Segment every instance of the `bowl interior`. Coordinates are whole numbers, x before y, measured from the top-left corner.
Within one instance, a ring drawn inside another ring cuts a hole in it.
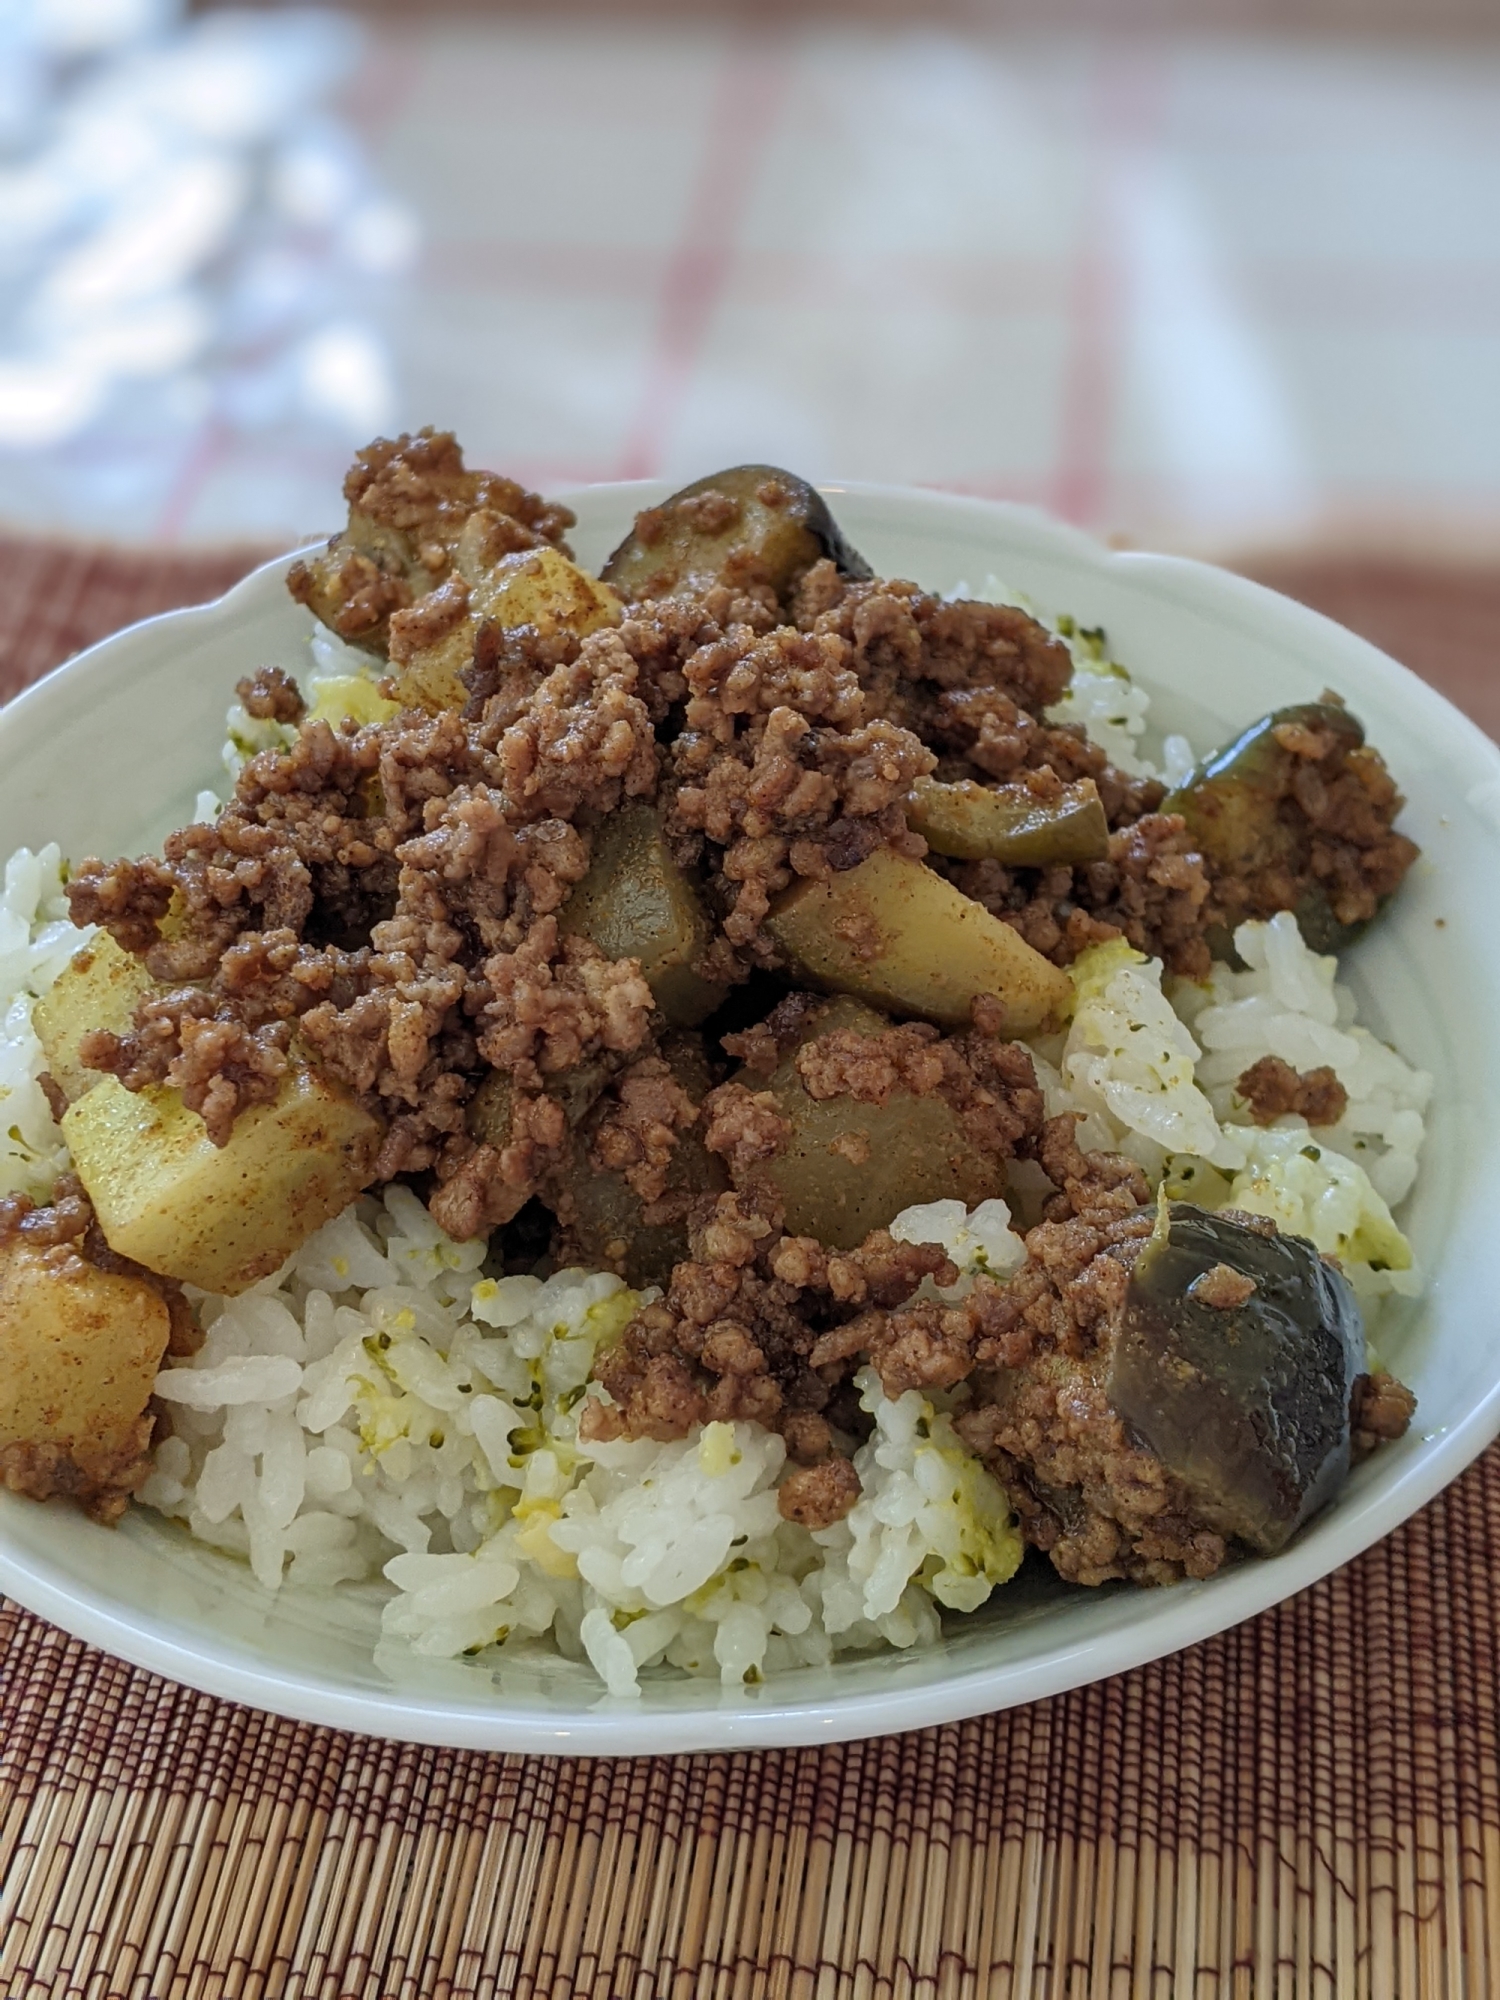
[[[927,1724],[1040,1696],[1157,1656],[1263,1609],[1356,1553],[1426,1500],[1500,1428],[1500,1343],[1485,1256],[1500,1188],[1493,1124],[1500,1112],[1500,1056],[1489,1028],[1488,996],[1500,987],[1500,754],[1473,726],[1393,662],[1313,614],[1220,572],[1168,558],[1114,554],[1027,511],[903,491],[830,489],[841,524],[878,570],[945,590],[997,574],[1044,608],[1107,627],[1112,652],[1153,691],[1156,722],[1206,748],[1269,708],[1338,688],[1360,715],[1410,801],[1403,823],[1425,852],[1393,910],[1345,962],[1365,1020],[1437,1077],[1423,1174],[1404,1218],[1429,1283],[1423,1298],[1386,1323],[1383,1356],[1420,1396],[1417,1430],[1355,1473],[1337,1504],[1282,1556],[1165,1592],[1071,1592],[1032,1569],[928,1652],[847,1660],[744,1691],[673,1679],[648,1683],[639,1701],[610,1701],[587,1673],[540,1652],[502,1670],[374,1657],[381,1592],[373,1587],[269,1598],[241,1564],[194,1544],[182,1530],[139,1508],[112,1534],[58,1505],[40,1507],[0,1493],[0,1588],[87,1639],[204,1689],[313,1721],[462,1746],[610,1753],[818,1741]],[[311,620],[283,591],[280,564],[257,573],[217,606],[152,621],[83,655],[0,716],[0,852],[57,839],[69,856],[139,850],[188,817],[198,789],[215,783],[224,712],[237,678],[267,661],[299,668]],[[575,494],[580,559],[598,563],[654,489],[627,486]]]

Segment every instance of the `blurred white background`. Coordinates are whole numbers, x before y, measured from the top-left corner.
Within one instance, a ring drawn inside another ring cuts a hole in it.
[[[186,16],[175,0],[0,0],[0,523],[24,530],[156,542],[293,542],[334,526],[349,452],[376,431],[428,422],[457,428],[472,459],[541,483],[700,471],[752,456],[814,475],[911,481],[1033,501],[1130,540],[1215,552],[1292,541],[1414,543],[1452,553],[1500,547],[1500,41],[1231,32],[1104,34],[901,21],[429,13],[407,6],[363,19],[303,10]]]

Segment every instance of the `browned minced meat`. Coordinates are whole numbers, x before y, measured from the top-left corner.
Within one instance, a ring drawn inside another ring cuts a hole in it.
[[[568,509],[529,492],[515,480],[484,471],[466,469],[454,434],[428,428],[390,440],[381,439],[359,452],[343,486],[349,506],[377,523],[408,534],[418,549],[455,540],[468,518],[478,510],[509,517],[557,546],[575,518]]]
[[[359,453],[343,485],[351,513],[351,530],[332,539],[326,552],[293,565],[287,579],[292,596],[319,609],[341,636],[368,645],[383,646],[386,623],[444,580],[464,535],[474,561],[481,568],[512,552],[550,542],[566,551],[565,533],[575,520],[571,512],[496,474],[467,470],[453,434],[426,430],[392,440],[380,439]]]
[[[1266,1055],[1241,1074],[1235,1083],[1235,1094],[1247,1103],[1255,1124],[1269,1126],[1280,1116],[1292,1114],[1303,1116],[1311,1127],[1336,1124],[1343,1116],[1349,1102],[1346,1090],[1331,1067],[1322,1066],[1301,1074],[1279,1057]]]
[[[649,1206],[663,1196],[680,1134],[698,1122],[699,1108],[662,1058],[654,1055],[637,1059],[616,1080],[605,1115],[594,1132],[590,1158],[599,1170],[622,1173],[633,1191]]]
[[[777,955],[759,929],[773,898],[799,876],[821,876],[855,866],[883,843],[920,855],[926,846],[907,832],[903,802],[914,781],[934,768],[933,754],[910,732],[881,718],[867,718],[864,694],[848,662],[848,645],[838,637],[813,638],[782,628],[761,636],[746,625],[696,649],[683,665],[687,693],[684,726],[671,748],[669,831],[691,847],[706,841],[709,872],[726,908],[723,929],[732,944],[771,964]]]
[[[1218,1310],[1235,1310],[1257,1292],[1257,1282],[1247,1274],[1220,1262],[1194,1280],[1188,1288],[1189,1296],[1196,1302]]]
[[[778,1508],[784,1518],[811,1530],[825,1529],[846,1516],[860,1496],[861,1484],[854,1466],[847,1458],[834,1454],[816,1465],[797,1469],[784,1479],[777,1492]]]
[[[742,503],[737,497],[712,489],[697,494],[684,496],[661,506],[644,510],[635,518],[634,531],[635,539],[648,548],[658,546],[667,536],[676,521],[697,535],[716,536],[723,534],[739,520],[743,511]]]
[[[647,1207],[668,1169],[682,1107],[663,1108],[651,995],[633,961],[611,961],[557,921],[589,862],[592,829],[628,799],[657,803],[679,862],[701,870],[716,931],[707,962],[726,984],[781,965],[761,926],[773,899],[796,880],[853,868],[883,844],[920,857],[903,805],[915,778],[933,772],[1026,782],[1040,795],[1083,776],[1095,780],[1114,829],[1109,858],[1083,870],[947,872],[1061,963],[1100,938],[1122,935],[1183,971],[1200,971],[1211,907],[1203,871],[1178,822],[1156,813],[1161,787],[1123,776],[1078,731],[1044,721],[1071,671],[1065,648],[1013,607],[946,603],[907,584],[852,583],[820,563],[800,584],[790,625],[769,590],[746,575],[690,596],[631,606],[620,626],[582,639],[479,626],[464,713],[404,714],[372,729],[305,721],[294,745],[252,758],[219,820],[172,834],[160,860],[84,864],[69,888],[76,919],[104,924],[162,983],[124,1035],[91,1039],[87,1054],[133,1087],[174,1083],[222,1141],[242,1108],[273,1097],[286,1063],[309,1055],[385,1122],[377,1176],[431,1171],[443,1224],[461,1234],[495,1226],[556,1178],[567,1138],[554,1090],[580,1064],[640,1065],[590,1143],[623,1172]],[[506,548],[561,535],[567,519],[512,483],[466,470],[452,438],[429,433],[371,446],[349,476],[356,537],[336,550],[399,582],[397,644],[426,640],[467,612],[465,581]],[[994,1033],[943,1037],[913,1026],[871,1045],[808,1053],[805,1073],[816,1088],[941,1090],[991,1152],[1023,1151],[1034,1142],[1041,1104]],[[741,1176],[780,1142],[775,1115],[754,1086],[792,1042],[769,1023],[726,1042],[750,1072],[715,1098],[702,1125]],[[870,1344],[911,1376],[935,1380],[957,1366],[959,1334],[925,1301],[902,1326],[873,1328]],[[505,1144],[467,1130],[469,1099],[494,1068],[510,1078],[514,1106]],[[291,714],[291,687],[263,675],[248,698],[273,717]],[[845,1324],[852,1307],[802,1314],[813,1340]],[[711,496],[696,504],[699,528],[721,515]],[[995,1010],[980,1000],[975,1030],[996,1028]],[[765,1265],[755,1285],[791,1282]]]
[[[1003,1285],[981,1278],[961,1310],[970,1323],[970,1404],[955,1419],[961,1437],[988,1463],[1013,1499],[1026,1539],[1045,1552],[1065,1579],[1091,1585],[1117,1578],[1153,1584],[1213,1574],[1229,1553],[1223,1538],[1203,1525],[1185,1488],[1121,1421],[1107,1394],[1111,1355],[1133,1263],[1151,1234],[1156,1215],[1140,1170],[1120,1156],[1080,1152],[1070,1117],[1049,1122],[1038,1152],[1056,1192],[1045,1220],[1027,1234],[1027,1262]],[[1414,1404],[1408,1391],[1387,1377],[1365,1377],[1355,1386],[1351,1416],[1356,1454],[1405,1429]],[[1194,1298],[1225,1310],[1241,1305],[1255,1288],[1246,1275],[1221,1265],[1196,1281]],[[948,1330],[947,1347],[955,1365],[966,1335],[956,1324]],[[1246,1217],[1265,1233],[1275,1234],[1274,1223]],[[890,1392],[906,1378],[882,1373]]]
[[[810,1455],[818,1448],[801,1419],[822,1414],[837,1383],[852,1371],[846,1355],[813,1359],[819,1339],[833,1326],[883,1313],[910,1298],[926,1275],[950,1284],[957,1273],[939,1247],[897,1244],[881,1230],[851,1253],[829,1253],[811,1239],[785,1236],[778,1206],[763,1190],[702,1198],[690,1212],[690,1259],[676,1267],[664,1298],[643,1309],[597,1366],[596,1375],[613,1399],[613,1407],[594,1405],[585,1415],[592,1435],[680,1438],[697,1423],[718,1419],[755,1421],[777,1429],[791,1425],[798,1455]]]
[[[88,1067],[116,1076],[132,1091],[162,1082],[180,1091],[186,1107],[202,1116],[210,1143],[225,1146],[239,1111],[275,1099],[287,1070],[292,1022],[274,1019],[252,1027],[226,1002],[216,1004],[212,995],[189,986],[140,1004],[133,1029],[123,1037],[106,1030],[87,1030],[79,1040],[79,1059]]]
[[[1355,1381],[1351,1401],[1351,1437],[1352,1455],[1356,1461],[1368,1455],[1382,1442],[1393,1441],[1406,1434],[1416,1407],[1416,1398],[1408,1388],[1386,1372],[1360,1375]]]
[[[790,1142],[792,1129],[772,1093],[755,1091],[733,1080],[710,1093],[704,1102],[704,1142],[710,1152],[722,1156],[736,1185],[749,1186],[761,1164],[780,1155]]]
[[[93,1520],[111,1527],[122,1518],[132,1498],[151,1474],[155,1420],[148,1410],[135,1423],[118,1449],[80,1444],[65,1446],[33,1439],[0,1445],[0,1486],[17,1495],[36,1500],[66,1498],[76,1501]]]
[[[1179,816],[1148,813],[1111,833],[1109,858],[1095,863],[1013,871],[994,861],[943,864],[954,883],[1015,928],[1041,955],[1066,966],[1091,945],[1122,937],[1138,950],[1163,959],[1171,971],[1193,978],[1206,978],[1211,965],[1206,936],[1211,887],[1208,873]]]
[[[1213,868],[1214,914],[1229,929],[1248,918],[1267,918],[1284,909],[1295,909],[1314,891],[1325,896],[1338,923],[1355,926],[1374,917],[1382,900],[1398,888],[1420,850],[1392,825],[1404,802],[1380,754],[1369,745],[1350,747],[1346,736],[1287,722],[1274,731],[1280,746],[1292,754],[1278,806],[1280,839],[1235,869]]]
[[[1016,781],[1030,771],[1049,770],[1064,782],[1094,778],[1111,825],[1122,824],[1154,808],[1164,794],[1161,784],[1119,772],[1078,726],[1045,723],[1043,712],[1064,694],[1073,668],[1067,649],[1034,618],[1015,607],[965,600],[948,602],[901,580],[850,581],[824,561],[807,574],[794,601],[794,614],[803,629],[846,640],[871,713],[885,715],[915,732],[940,754],[939,776]]]
[[[469,611],[469,587],[462,577],[453,574],[412,605],[392,612],[389,622],[389,657],[394,665],[404,665],[424,650],[437,644],[464,621]]]
[[[305,712],[305,704],[296,682],[280,667],[268,665],[257,670],[254,675],[243,678],[236,685],[237,697],[248,715],[259,720],[270,720],[285,724],[299,723]]]
[[[309,723],[293,747],[252,758],[219,820],[171,835],[161,861],[82,865],[69,889],[76,920],[101,922],[173,989],[142,1004],[130,1034],[93,1041],[87,1053],[133,1087],[174,1082],[222,1142],[239,1110],[274,1093],[294,1029],[309,1052],[389,1123],[378,1174],[437,1167],[441,1176],[482,1174],[462,1133],[464,1103],[487,1066],[505,1067],[531,1092],[599,1047],[630,1054],[646,1040],[652,998],[630,962],[612,963],[585,940],[560,935],[555,915],[588,866],[588,838],[569,823],[573,814],[598,816],[655,785],[657,755],[651,715],[635,695],[637,663],[605,634],[546,676],[519,720],[407,715],[374,729],[336,731]],[[178,900],[169,937],[160,927],[175,894]]]

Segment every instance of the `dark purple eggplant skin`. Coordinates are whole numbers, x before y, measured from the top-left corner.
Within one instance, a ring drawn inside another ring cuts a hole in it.
[[[845,576],[868,581],[873,573],[868,563],[848,544],[824,498],[806,481],[777,467],[754,464],[734,467],[700,478],[642,514],[600,571],[602,579],[630,602],[701,591],[720,581],[770,585],[784,604],[798,581],[817,561],[828,557]],[[690,504],[718,495],[738,509],[735,519],[720,527],[698,517]],[[774,506],[765,503],[763,492],[781,495]]]
[[[1187,1489],[1204,1524],[1262,1554],[1274,1554],[1339,1491],[1350,1465],[1350,1402],[1355,1378],[1367,1368],[1363,1323],[1350,1283],[1301,1237],[1261,1233],[1254,1221],[1176,1201],[1163,1204],[1156,1231],[1133,1267],[1111,1358],[1109,1395],[1121,1418]],[[1226,1307],[1207,1304],[1190,1289],[1219,1265],[1253,1280],[1256,1289],[1243,1303]]]

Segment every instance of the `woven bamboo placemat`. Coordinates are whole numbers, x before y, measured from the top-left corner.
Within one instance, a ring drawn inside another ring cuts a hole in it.
[[[88,1649],[17,1607],[0,1602],[0,1995],[5,2000],[189,2000],[221,1995],[253,2000],[467,2000],[467,1996],[863,2000],[900,1996],[1080,2000],[1289,2000],[1303,1996],[1483,2000],[1500,1991],[1500,1680],[1494,1551],[1500,1547],[1500,1446],[1367,1556],[1258,1620],[1157,1665],[1040,1704],[933,1731],[825,1749],[591,1762],[493,1756],[397,1745],[297,1725],[181,1689]],[[93,637],[145,612],[215,594],[249,563],[245,556],[147,558],[0,543],[0,693],[10,693]],[[1342,564],[1334,586],[1307,568],[1275,579],[1391,645],[1490,722],[1489,611],[1497,583],[1373,567],[1364,597]]]

